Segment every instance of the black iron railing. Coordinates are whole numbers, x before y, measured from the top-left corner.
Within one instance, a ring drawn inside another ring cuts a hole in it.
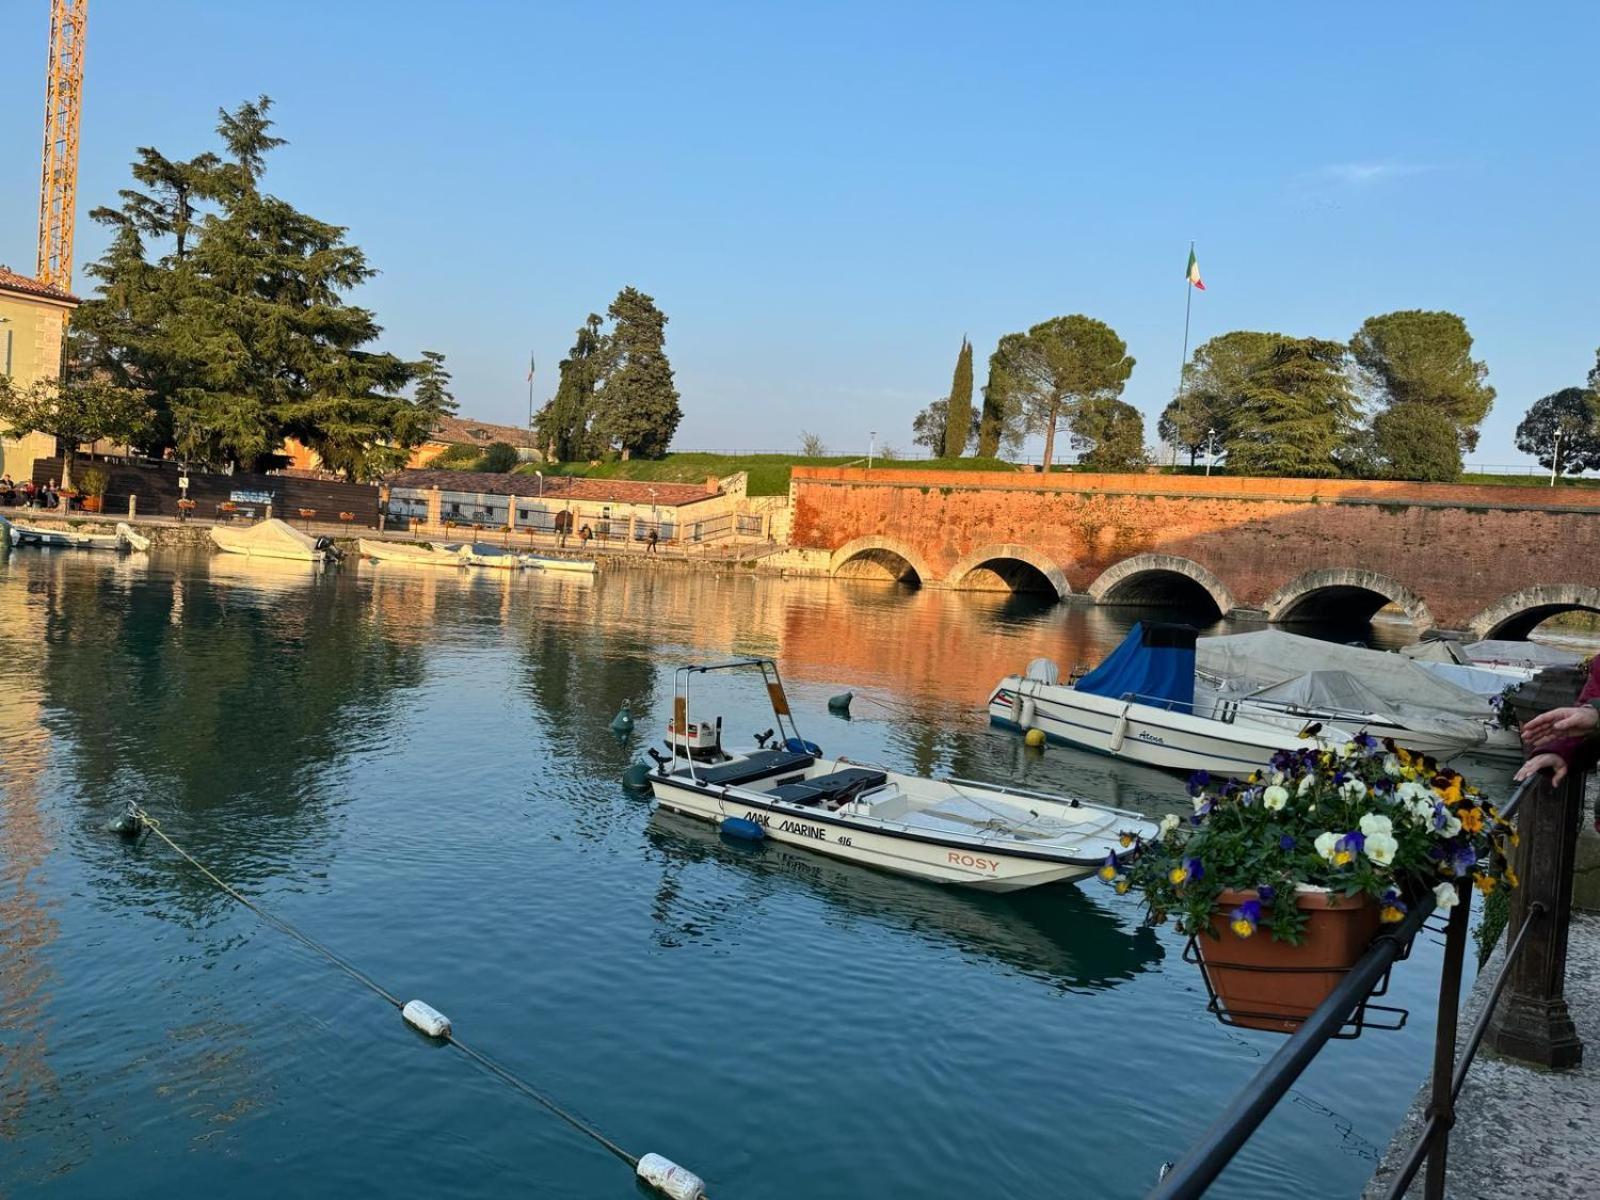
[[[1523,883],[1512,895],[1505,956],[1464,1044],[1458,1045],[1458,1017],[1472,890],[1466,879],[1458,882],[1458,901],[1446,917],[1430,1097],[1419,1136],[1388,1182],[1390,1200],[1404,1195],[1426,1162],[1426,1200],[1443,1200],[1455,1105],[1474,1057],[1487,1037],[1503,1053],[1549,1066],[1573,1066],[1582,1054],[1562,997],[1573,856],[1583,789],[1583,778],[1574,772],[1557,788],[1542,773],[1522,783],[1502,808],[1504,817],[1516,817],[1521,841],[1514,860]],[[1149,1200],[1181,1200],[1202,1196],[1318,1054],[1345,1029],[1435,912],[1431,895],[1424,895],[1394,929],[1380,935],[1329,996],[1299,1027],[1174,1166],[1164,1171]],[[1512,998],[1503,1009],[1500,1002],[1509,990]]]

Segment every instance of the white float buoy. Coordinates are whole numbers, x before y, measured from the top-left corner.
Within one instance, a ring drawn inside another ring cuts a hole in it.
[[[452,1027],[448,1018],[423,1001],[413,999],[406,1003],[402,1009],[402,1016],[410,1024],[428,1036],[436,1038],[448,1038]]]
[[[658,1154],[649,1153],[640,1158],[636,1170],[637,1178],[672,1200],[700,1200],[704,1195],[704,1183],[698,1176]]]

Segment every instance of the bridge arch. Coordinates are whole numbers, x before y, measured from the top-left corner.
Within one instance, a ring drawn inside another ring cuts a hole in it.
[[[1214,606],[1219,616],[1227,616],[1237,605],[1229,588],[1209,569],[1189,559],[1171,555],[1147,553],[1124,559],[1105,570],[1089,587],[1089,594],[1098,604],[1189,604],[1199,601]]]
[[[1329,617],[1369,619],[1390,602],[1401,607],[1419,633],[1434,628],[1435,621],[1426,603],[1414,591],[1388,576],[1361,568],[1333,568],[1307,572],[1279,588],[1264,604],[1268,620],[1277,623],[1324,619]]]
[[[834,577],[884,580],[918,586],[937,578],[917,551],[901,542],[887,537],[873,535],[854,539],[833,552],[829,564],[829,574]]]
[[[1490,638],[1516,640],[1526,639],[1533,629],[1545,620],[1562,612],[1581,610],[1600,612],[1600,588],[1574,584],[1559,584],[1530,587],[1503,597],[1474,617],[1469,624],[1469,629],[1479,639]]]
[[[994,544],[976,550],[962,558],[947,576],[947,587],[960,590],[1007,590],[1013,592],[1053,592],[1057,599],[1063,599],[1071,594],[1072,589],[1059,565],[1048,556],[1020,544]]]

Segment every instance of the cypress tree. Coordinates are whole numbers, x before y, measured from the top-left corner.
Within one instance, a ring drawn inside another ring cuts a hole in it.
[[[655,458],[664,455],[682,416],[671,366],[664,349],[664,327],[668,320],[651,297],[630,286],[623,289],[607,310],[614,327],[606,342],[604,386],[598,392],[594,428],[602,444],[616,449],[625,458],[638,457]]]
[[[947,458],[960,458],[966,451],[972,417],[973,371],[971,345],[964,335],[958,358],[948,399],[942,454]]]

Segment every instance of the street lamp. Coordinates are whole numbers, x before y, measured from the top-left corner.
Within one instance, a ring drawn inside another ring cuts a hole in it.
[[[538,486],[538,498],[542,501],[544,477],[542,470],[536,470],[536,475],[539,481]]]
[[[1555,431],[1550,481],[1549,486],[1554,488],[1560,461],[1559,456],[1563,429],[1558,425]]]
[[[876,435],[875,431],[869,431],[869,452],[867,465],[869,470],[872,468],[875,454],[875,441]]]
[[[1208,428],[1207,435],[1207,463],[1205,473],[1208,478],[1210,476],[1215,456],[1215,432],[1214,428]]]

